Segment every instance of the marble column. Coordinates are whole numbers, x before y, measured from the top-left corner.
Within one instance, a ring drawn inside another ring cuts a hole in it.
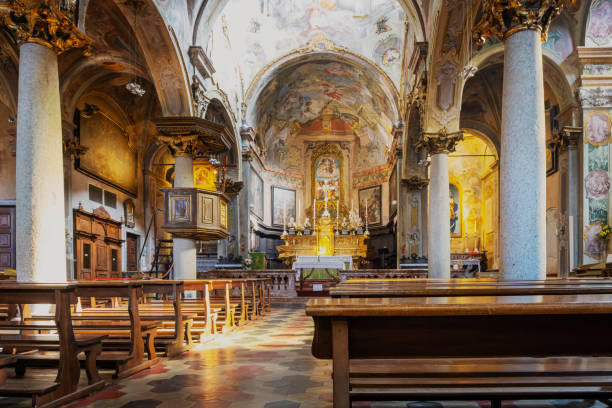
[[[450,278],[450,206],[448,153],[454,151],[456,142],[463,138],[462,132],[448,133],[445,128],[436,133],[423,133],[423,138],[418,147],[429,152],[431,159],[430,167],[429,196],[429,208],[427,221],[428,237],[428,277],[433,278]]]
[[[450,238],[449,215],[449,204],[450,198],[449,189],[448,154],[444,153],[440,153],[431,155],[429,194],[429,205],[428,228],[429,232],[428,241],[428,266],[430,278],[450,278]]]
[[[17,134],[16,193],[16,246],[17,280],[21,282],[65,282],[67,278],[66,267],[66,251],[63,162],[61,119],[57,52],[43,45],[28,42],[20,45]]]
[[[543,73],[541,39],[541,30],[527,29],[511,34],[505,41],[505,50],[502,109],[502,130],[500,164],[501,266],[503,280],[538,280],[546,278],[546,167],[545,123]]]
[[[502,127],[500,161],[500,210],[501,224],[500,233],[502,278],[508,280],[534,280],[546,278],[546,175],[545,122],[542,50],[541,42],[546,39],[546,33],[553,19],[561,13],[564,0],[550,0],[546,2],[534,2],[526,0],[519,0],[486,9],[472,31],[478,45],[482,45],[486,37],[494,36],[504,42],[504,67],[502,109]]]
[[[562,197],[562,200],[567,200],[567,215],[569,218],[568,229],[571,224],[573,235],[568,238],[573,241],[571,261],[568,266],[568,271],[562,271],[562,275],[567,275],[567,272],[572,270],[580,265],[581,232],[580,225],[580,203],[581,197],[580,185],[581,185],[579,148],[578,147],[583,130],[582,127],[566,126],[561,131],[561,151],[567,155],[567,190],[565,191],[566,197]]]
[[[194,239],[173,237],[173,254],[174,266],[173,273],[174,279],[196,279],[197,275],[197,257],[196,244]],[[193,157],[188,154],[176,154],[175,161],[174,188],[194,188],[193,167]]]

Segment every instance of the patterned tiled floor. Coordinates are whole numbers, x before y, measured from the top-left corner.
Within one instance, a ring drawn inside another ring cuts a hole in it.
[[[159,408],[332,408],[331,362],[313,359],[310,350],[313,331],[312,320],[304,314],[303,305],[276,306],[263,320],[252,322],[246,326],[171,360],[166,361],[150,370],[116,382],[104,390],[85,399],[73,403],[70,408],[88,407]],[[366,403],[354,404],[354,408],[389,408],[393,407],[428,408],[448,407],[475,408],[489,407],[489,402],[441,403],[396,403]],[[585,401],[566,401],[532,402],[522,401],[505,403],[503,408],[552,407],[581,408],[606,406],[600,403]],[[0,399],[0,407],[14,406],[17,401]],[[28,406],[27,401],[22,400],[20,406]]]

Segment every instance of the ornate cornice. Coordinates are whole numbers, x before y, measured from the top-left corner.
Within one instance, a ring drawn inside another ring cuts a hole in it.
[[[461,131],[450,133],[449,134],[447,128],[443,128],[438,132],[423,132],[421,135],[421,140],[416,144],[415,148],[419,151],[425,151],[431,155],[440,154],[447,154],[454,151],[457,142],[463,139],[463,132]]]
[[[199,140],[198,135],[173,135],[175,136],[158,135],[158,140],[169,147],[175,156],[194,156],[200,154],[200,144]]]
[[[412,176],[412,177],[402,180],[402,183],[407,186],[408,190],[411,191],[416,191],[421,190],[426,187],[429,183],[429,179],[422,178],[418,176]]]
[[[185,154],[197,154],[218,153],[230,150],[233,138],[226,127],[208,120],[196,117],[164,117],[156,120],[155,123],[159,134],[158,138],[161,142],[165,143],[172,149]]]
[[[524,30],[540,30],[541,34],[542,40],[546,42],[548,29],[553,19],[559,15],[566,0],[485,0],[482,9],[482,15],[481,19],[475,26],[472,31],[475,40],[478,46],[483,46],[486,37],[494,36],[503,41],[514,33]]]
[[[83,48],[85,56],[90,54],[93,41],[80,31],[69,16],[64,13],[73,10],[63,10],[56,4],[56,0],[10,0],[0,4],[0,21],[4,26],[15,34],[19,43],[33,42],[43,45],[60,54],[74,48]]]
[[[578,96],[581,104],[583,108],[600,107],[608,106],[612,106],[612,87],[581,87],[578,92]]]

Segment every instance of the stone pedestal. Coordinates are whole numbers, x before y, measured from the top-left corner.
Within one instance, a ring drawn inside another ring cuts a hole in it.
[[[541,39],[541,30],[530,29],[516,32],[505,40],[505,49],[500,167],[501,263],[502,277],[506,280],[537,280],[546,278],[546,168],[544,93]]]
[[[428,240],[428,264],[429,272],[428,277],[433,278],[450,278],[450,228],[449,224],[450,210],[449,204],[450,200],[449,183],[448,154],[444,153],[438,153],[431,156],[429,192]]]
[[[19,282],[65,282],[67,278],[66,273],[66,235],[65,229],[62,137],[57,53],[46,46],[35,43],[23,43],[20,48],[19,85],[17,130],[16,199],[16,220],[17,240],[16,244],[17,278]]]
[[[173,275],[174,279],[197,279],[197,257],[196,244],[193,239],[173,237],[173,256],[174,264]],[[175,161],[174,188],[194,188],[193,167],[193,159],[191,155],[176,154]]]

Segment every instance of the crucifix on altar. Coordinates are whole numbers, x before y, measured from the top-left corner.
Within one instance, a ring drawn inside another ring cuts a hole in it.
[[[335,190],[335,187],[332,185],[326,180],[322,186],[318,187],[319,190],[323,191],[324,195],[324,201],[325,205],[324,210],[322,217],[330,217],[330,214],[328,210],[328,204],[329,194],[330,192]]]

